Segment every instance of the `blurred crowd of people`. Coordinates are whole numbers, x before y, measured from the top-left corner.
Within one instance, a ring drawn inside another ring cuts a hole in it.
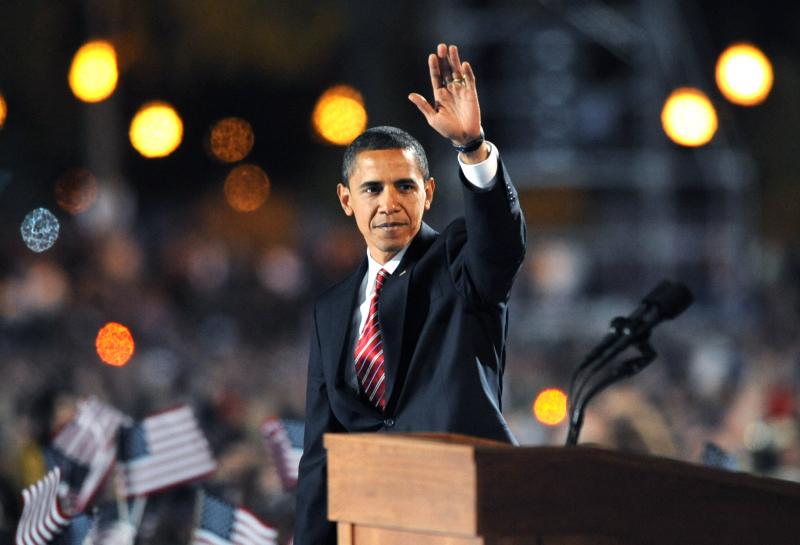
[[[126,191],[114,189],[83,217],[62,214],[61,238],[52,249],[37,255],[24,246],[10,218],[4,218],[0,250],[0,370],[0,543],[10,542],[21,510],[20,490],[45,474],[43,451],[56,430],[71,418],[77,400],[92,394],[135,418],[184,402],[193,406],[220,465],[217,473],[203,485],[233,503],[245,505],[280,530],[282,543],[290,536],[294,497],[280,486],[275,466],[258,430],[266,417],[303,418],[310,306],[316,294],[347,274],[363,255],[363,243],[352,225],[327,213],[300,211],[278,193],[256,212],[242,215],[228,208],[222,199],[212,195],[178,211],[167,209],[125,213]],[[701,463],[709,444],[723,449],[740,470],[800,481],[800,422],[797,405],[800,388],[800,342],[793,330],[798,311],[795,265],[784,256],[771,281],[753,281],[752,297],[759,302],[755,328],[742,334],[717,324],[702,304],[655,333],[652,341],[661,358],[647,370],[602,394],[589,409],[581,442]],[[603,333],[613,315],[627,313],[637,302],[628,295],[592,297],[573,269],[569,240],[547,241],[532,229],[529,251],[512,296],[504,409],[513,430],[524,445],[563,444],[566,424],[550,427],[537,422],[530,409],[535,395],[545,387],[567,388],[570,372]],[[195,486],[184,486],[150,499],[138,543],[188,544]],[[136,345],[134,357],[122,368],[104,365],[93,346],[98,329],[113,320],[131,329]],[[114,500],[114,487],[110,479],[97,501]]]

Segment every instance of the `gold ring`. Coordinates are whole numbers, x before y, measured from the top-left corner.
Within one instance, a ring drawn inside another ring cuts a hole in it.
[[[460,85],[465,85],[466,81],[465,78],[461,77],[460,77],[452,79],[452,83],[454,83]]]

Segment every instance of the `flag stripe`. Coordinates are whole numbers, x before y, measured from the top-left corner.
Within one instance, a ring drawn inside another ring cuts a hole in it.
[[[194,530],[193,544],[224,545],[231,545],[230,541],[221,538],[212,532],[199,528]]]
[[[216,463],[213,457],[207,440],[198,425],[191,407],[184,405],[146,418],[136,427],[125,431],[120,459],[124,485],[127,495],[142,495],[206,476],[216,470]]]
[[[202,491],[199,496],[200,502],[200,519],[193,533],[192,545],[277,545],[277,530],[267,525],[246,509],[238,508]]]
[[[70,512],[82,512],[103,484],[113,464],[117,447],[115,439],[118,428],[124,423],[130,423],[130,418],[113,407],[104,403],[93,397],[79,400],[75,414],[71,421],[58,432],[53,440],[52,449],[56,454],[56,459],[53,465],[58,465],[64,475],[71,475],[65,481],[69,483]],[[76,481],[76,475],[80,476],[81,481]]]
[[[270,417],[263,422],[260,429],[266,446],[270,449],[282,486],[287,491],[294,489],[297,485],[299,462],[302,455],[303,431],[303,422]]]
[[[54,468],[43,478],[33,485],[25,489],[22,494],[24,503],[23,512],[17,529],[15,541],[19,545],[45,545],[51,541],[69,525],[69,519],[64,516],[60,509],[57,494],[60,481],[60,468]]]
[[[277,537],[277,532],[273,529],[267,527],[254,515],[243,509],[238,508],[235,515],[236,521],[234,525],[234,531],[250,535],[255,539],[260,537],[265,538],[272,538]]]

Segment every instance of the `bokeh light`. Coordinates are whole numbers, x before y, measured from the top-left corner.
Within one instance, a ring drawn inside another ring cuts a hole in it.
[[[100,329],[96,338],[95,344],[98,355],[104,363],[114,366],[124,366],[130,359],[134,352],[135,344],[130,330],[125,326],[119,323],[113,322],[109,322]]]
[[[96,179],[87,169],[78,168],[69,171],[57,181],[55,188],[55,195],[57,202],[62,209],[74,215],[79,214],[87,210],[97,200],[98,190],[98,184]]]
[[[46,208],[37,208],[26,215],[21,226],[21,232],[22,238],[28,248],[35,252],[40,253],[52,247],[59,236],[60,226],[59,222],[55,215]]]
[[[533,405],[533,414],[538,421],[549,426],[554,426],[559,424],[566,418],[567,412],[567,397],[564,392],[556,388],[550,388],[542,391],[537,395]]]
[[[5,99],[2,93],[0,93],[0,130],[3,127],[7,116],[7,104]]]
[[[183,122],[174,108],[167,103],[159,101],[153,101],[142,106],[135,115],[131,123],[129,133],[130,140],[134,148],[143,156],[149,158],[156,158],[168,156],[180,145],[183,135]]]
[[[103,40],[96,40],[87,43],[80,47],[73,58],[68,77],[70,87],[74,95],[80,100],[91,103],[99,102],[109,97],[116,89],[118,78],[117,56],[113,45]]]
[[[224,182],[224,192],[226,200],[233,209],[242,212],[250,212],[259,208],[266,200],[269,194],[270,184],[268,176],[259,166],[251,164],[238,165],[230,171]]]
[[[367,123],[367,115],[361,94],[355,89],[346,85],[338,85],[328,89],[321,95],[316,104],[312,116],[313,126],[318,135],[328,142],[337,145],[347,145],[355,139],[359,134],[365,130]]]
[[[233,117],[229,117],[219,121],[213,126],[209,138],[209,148],[212,155],[217,159],[226,163],[232,163],[244,159],[250,152],[254,144],[254,134],[251,125],[245,120]]]
[[[713,105],[708,98],[702,91],[692,88],[679,88],[668,97],[661,112],[662,127],[669,138],[676,143],[685,146],[697,147],[706,144],[713,138],[718,126],[717,115]]]
[[[69,300],[71,286],[69,278],[65,270],[56,262],[41,258],[18,269],[16,273],[0,281],[0,317],[10,322],[14,321],[23,322],[38,316],[43,316],[56,312],[65,307]]]
[[[730,101],[736,104],[747,106],[757,105],[764,101],[769,94],[772,88],[774,77],[772,65],[764,53],[752,44],[740,43],[729,46],[719,57],[716,66],[716,82],[723,95]]]

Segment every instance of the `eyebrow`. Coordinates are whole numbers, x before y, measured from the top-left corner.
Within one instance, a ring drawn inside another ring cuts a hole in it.
[[[369,187],[380,186],[384,185],[384,181],[374,180],[363,181],[359,186],[359,188],[362,189]],[[392,181],[391,184],[410,183],[416,185],[416,181],[412,178],[402,178]]]

